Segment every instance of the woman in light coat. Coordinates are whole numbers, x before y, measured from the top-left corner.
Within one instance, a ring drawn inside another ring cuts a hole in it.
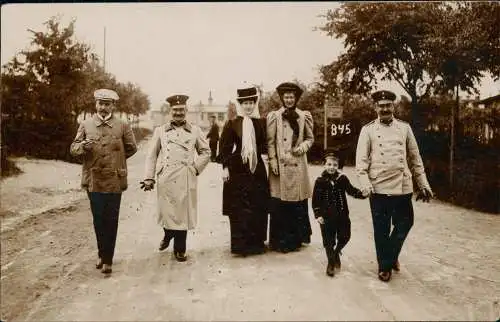
[[[272,204],[270,226],[270,248],[283,252],[299,250],[303,242],[309,244],[312,231],[308,214],[308,199],[312,194],[312,189],[308,172],[307,153],[314,141],[312,116],[310,112],[297,109],[296,105],[302,93],[302,89],[294,83],[285,82],[279,85],[277,90],[283,105],[280,109],[269,113],[267,117],[267,132],[269,167],[269,181]]]

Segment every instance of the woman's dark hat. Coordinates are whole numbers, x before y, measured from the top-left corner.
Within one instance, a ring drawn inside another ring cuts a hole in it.
[[[288,92],[292,92],[295,93],[295,97],[297,102],[299,100],[303,92],[303,91],[297,84],[290,82],[285,82],[281,84],[280,84],[276,89],[280,97],[283,97],[284,93]]]
[[[237,89],[237,101],[240,103],[247,100],[257,101],[258,96],[258,92],[257,87],[254,86],[250,87]]]

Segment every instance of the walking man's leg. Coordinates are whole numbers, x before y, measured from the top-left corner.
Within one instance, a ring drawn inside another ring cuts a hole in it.
[[[182,262],[187,260],[186,251],[187,230],[177,230],[175,231],[174,240],[174,254],[177,260]]]
[[[103,217],[104,207],[105,203],[102,197],[102,193],[94,192],[88,192],[87,194],[90,202],[91,210],[93,218],[93,224],[96,237],[98,252],[98,260],[96,264],[96,268],[101,270],[103,263],[102,259],[103,257],[103,250],[104,238],[103,234],[104,230],[104,222]]]
[[[391,272],[392,260],[390,257],[390,251],[388,251],[390,246],[389,239],[391,220],[391,213],[390,209],[391,205],[391,201],[389,196],[373,194],[370,198],[370,205],[372,214],[372,218],[374,230],[374,236],[379,272]]]
[[[398,258],[405,240],[414,223],[414,213],[411,199],[413,195],[409,194],[395,197],[395,203],[394,212],[392,218],[394,228],[392,231],[389,240],[390,238],[392,267],[396,267],[397,266],[396,270],[400,269],[399,268]]]

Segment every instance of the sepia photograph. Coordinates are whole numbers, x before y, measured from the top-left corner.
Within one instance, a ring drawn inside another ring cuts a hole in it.
[[[491,1],[455,2],[399,2],[248,1],[228,2],[13,3],[1,5],[0,321],[500,321],[500,49],[500,3]]]

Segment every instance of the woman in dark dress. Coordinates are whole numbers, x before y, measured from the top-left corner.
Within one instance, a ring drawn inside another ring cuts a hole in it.
[[[266,169],[261,154],[265,154],[266,146],[266,133],[264,120],[259,118],[257,103],[258,97],[257,87],[237,89],[237,100],[240,105],[239,115],[225,124],[221,137],[220,146],[220,161],[223,167],[223,178],[224,182],[223,195],[223,214],[229,216],[231,239],[231,253],[239,255],[259,254],[264,252],[267,233],[269,190]]]

